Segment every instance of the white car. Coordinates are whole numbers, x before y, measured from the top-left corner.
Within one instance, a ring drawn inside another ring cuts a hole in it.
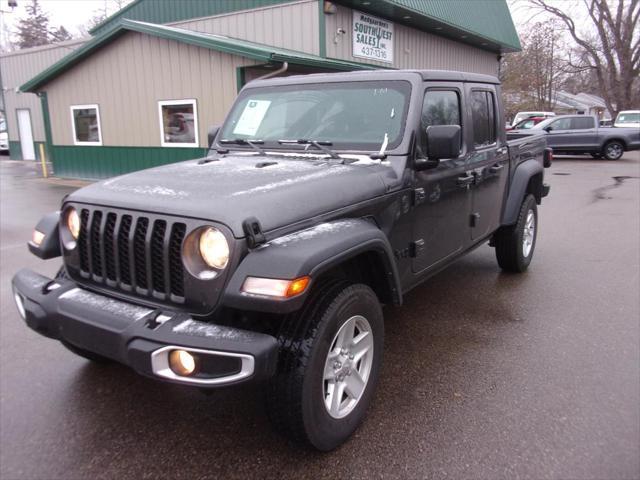
[[[536,117],[542,117],[546,118],[555,116],[555,112],[533,111],[525,111],[521,112],[518,112],[515,116],[511,124],[512,127],[519,123],[521,121],[527,118]]]
[[[631,127],[640,128],[640,110],[628,110],[624,111],[620,111],[617,116],[614,123],[614,127]]]
[[[4,154],[9,152],[8,132],[7,131],[6,124],[5,120],[0,120],[0,154]]]

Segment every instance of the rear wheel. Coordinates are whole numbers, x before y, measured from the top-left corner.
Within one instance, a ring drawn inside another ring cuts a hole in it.
[[[607,143],[604,147],[602,152],[604,157],[608,160],[617,160],[621,158],[624,152],[624,145],[620,141],[614,140]]]
[[[496,250],[496,256],[499,266],[506,271],[520,273],[525,271],[528,267],[531,261],[535,247],[537,235],[537,206],[534,196],[529,194],[525,198],[520,209],[516,224],[508,227],[503,227],[494,235],[494,242]]]
[[[317,289],[300,313],[285,320],[279,336],[280,350],[278,371],[267,392],[266,404],[270,419],[276,428],[293,440],[303,442],[323,451],[332,450],[345,441],[362,422],[375,390],[382,358],[384,328],[381,307],[375,294],[367,285],[338,282],[328,283]]]

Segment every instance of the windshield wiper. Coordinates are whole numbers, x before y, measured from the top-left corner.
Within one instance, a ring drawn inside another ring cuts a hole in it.
[[[234,139],[222,139],[217,143],[224,144],[248,145],[249,146],[258,152],[262,154],[266,154],[265,150],[257,145],[265,144],[263,140],[250,140],[238,138]]]
[[[297,140],[278,140],[278,143],[286,145],[287,144],[311,145],[322,151],[330,156],[330,158],[337,159],[342,159],[337,153],[330,149],[325,147],[333,145],[331,141],[319,141],[303,139],[299,139]]]

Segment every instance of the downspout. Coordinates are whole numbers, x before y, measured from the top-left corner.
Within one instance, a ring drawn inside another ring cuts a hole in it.
[[[285,61],[280,68],[272,72],[270,72],[264,75],[257,78],[256,80],[262,80],[274,77],[278,75],[287,71],[288,69],[288,62]]]

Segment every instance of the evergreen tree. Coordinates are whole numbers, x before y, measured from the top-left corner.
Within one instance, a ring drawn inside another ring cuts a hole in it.
[[[38,0],[31,0],[31,3],[26,6],[27,13],[27,17],[20,20],[18,27],[17,35],[18,39],[17,44],[19,48],[27,48],[46,44],[50,43],[49,34],[49,17],[42,9]]]
[[[51,38],[53,42],[60,42],[70,40],[74,37],[67,31],[67,29],[63,26],[61,26],[56,29],[55,29],[50,32]]]

